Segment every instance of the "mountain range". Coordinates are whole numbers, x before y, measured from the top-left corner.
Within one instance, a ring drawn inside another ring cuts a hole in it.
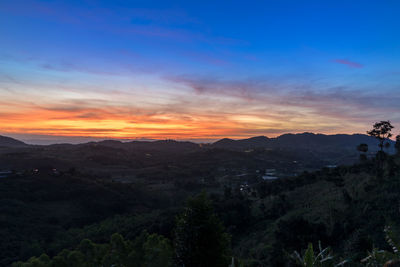
[[[269,138],[265,136],[260,136],[237,140],[226,138],[217,141],[213,143],[203,144],[198,144],[193,142],[169,140],[145,141],[137,141],[123,142],[115,140],[107,140],[96,142],[91,142],[75,145],[68,144],[48,145],[51,146],[91,146],[96,145],[115,148],[136,149],[144,149],[167,150],[192,151],[201,148],[213,148],[240,151],[252,149],[265,149],[306,150],[315,150],[320,151],[336,149],[343,150],[355,150],[357,145],[364,143],[369,146],[370,151],[374,151],[378,150],[378,142],[375,138],[362,134],[337,134],[333,135],[317,134],[305,132],[298,134],[284,134],[275,138]],[[33,146],[12,138],[4,136],[0,136],[0,147],[22,147]],[[394,141],[390,140],[387,142],[391,143],[393,148]]]
[[[376,151],[378,148],[378,140],[367,135],[361,134],[355,134],[351,135],[343,134],[329,135],[309,133],[305,133],[297,134],[285,134],[275,138],[270,138],[263,136],[254,137],[246,139],[236,140],[225,138],[213,143],[212,146],[225,149],[237,150],[263,148],[270,149],[281,149],[294,150],[298,149],[315,150],[325,150],[329,149],[348,150],[355,150],[356,146],[362,143],[368,144],[370,151]],[[390,140],[387,142],[391,143],[393,149],[393,141]]]
[[[0,136],[0,147],[22,147],[27,146],[27,144],[21,141],[14,139],[10,137],[2,136]]]

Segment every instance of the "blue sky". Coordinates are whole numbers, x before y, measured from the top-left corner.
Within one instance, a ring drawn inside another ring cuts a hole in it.
[[[312,131],[326,133],[342,133],[365,132],[375,120],[389,119],[400,125],[400,18],[400,2],[396,1],[94,1],[34,1],[2,0],[0,4],[0,96],[1,134],[30,136],[41,135],[134,138],[216,139],[225,136],[238,138],[259,135],[273,136],[286,132]]]

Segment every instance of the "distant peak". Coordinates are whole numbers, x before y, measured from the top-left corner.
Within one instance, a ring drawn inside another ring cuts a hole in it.
[[[215,143],[220,142],[231,141],[235,141],[232,139],[228,138],[224,138],[222,139],[221,139],[215,142]]]
[[[268,140],[271,139],[265,136],[256,136],[254,137],[248,138],[248,140]]]
[[[13,138],[5,136],[1,136],[0,134],[0,146],[7,147],[23,146],[27,146],[27,144],[23,142]]]
[[[304,133],[300,133],[292,134],[293,135],[299,135],[306,136],[310,136],[319,135],[311,132],[302,132]]]
[[[121,141],[117,140],[108,139],[108,140],[99,141],[98,143],[123,143]]]

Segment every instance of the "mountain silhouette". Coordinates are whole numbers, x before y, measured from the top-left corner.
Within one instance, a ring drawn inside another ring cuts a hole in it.
[[[90,142],[76,145],[66,144],[48,145],[54,147],[79,147],[96,146],[123,149],[144,150],[158,150],[174,152],[188,152],[203,149],[211,149],[215,148],[228,150],[241,151],[251,149],[272,149],[277,150],[281,149],[290,150],[308,150],[321,151],[348,150],[355,151],[357,145],[364,143],[368,145],[371,152],[378,150],[378,142],[375,138],[362,134],[337,134],[333,135],[317,134],[307,132],[296,134],[284,134],[275,138],[269,138],[265,136],[259,136],[243,139],[236,140],[228,138],[224,138],[213,143],[200,145],[199,144],[187,141],[164,140],[146,141],[135,141],[123,142],[116,140],[107,140],[95,142]],[[21,147],[28,146],[26,143],[6,136],[0,136],[0,147]],[[389,152],[394,152],[394,141],[390,140],[391,146]]]
[[[213,143],[212,146],[216,148],[231,149],[245,149],[264,148],[270,146],[271,142],[271,139],[265,136],[256,136],[258,137],[254,137],[246,139],[235,140],[227,138],[222,139]]]
[[[337,134],[333,135],[317,134],[306,132],[305,133],[295,134],[284,134],[275,138],[269,138],[264,136],[252,137],[252,138],[236,140],[225,138],[215,142],[211,146],[216,148],[220,148],[232,150],[237,150],[261,148],[272,149],[289,149],[294,150],[298,149],[307,150],[318,150],[335,149],[340,150],[344,149],[349,150],[355,150],[356,146],[362,143],[368,144],[370,151],[374,151],[378,150],[378,142],[375,138],[362,134],[354,134],[350,135],[346,134]],[[391,143],[392,150],[393,148],[394,141],[390,140],[387,142]]]
[[[23,142],[9,137],[4,136],[0,136],[0,147],[21,147],[26,146],[28,145]]]

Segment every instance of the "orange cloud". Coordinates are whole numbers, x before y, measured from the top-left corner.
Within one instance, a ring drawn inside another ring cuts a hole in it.
[[[134,90],[130,91],[90,90],[83,92],[60,89],[44,88],[48,91],[36,92],[27,91],[21,94],[3,93],[0,103],[0,134],[49,135],[55,136],[112,138],[125,139],[143,138],[154,139],[217,139],[222,137],[243,138],[258,135],[274,136],[288,132],[352,133],[357,132],[364,132],[371,122],[381,119],[386,112],[393,110],[392,114],[397,115],[399,97],[393,96],[379,97],[386,105],[376,104],[376,96],[358,91],[331,88],[328,92],[306,89],[296,91],[284,86],[275,87],[262,80],[227,81],[219,79],[188,77],[180,77],[167,80],[174,84],[171,90],[149,91]],[[385,118],[397,122],[396,117]]]
[[[230,135],[240,126],[233,122],[225,119],[221,116],[211,117],[174,114],[159,114],[155,113],[151,114],[133,114],[128,107],[85,108],[63,107],[38,107],[33,105],[27,109],[26,105],[21,105],[21,111],[13,112],[3,112],[0,118],[1,130],[5,133],[16,133],[67,136],[85,136],[100,137],[123,138],[136,138],[140,137],[155,138],[173,138],[177,139],[186,138],[199,138]]]

